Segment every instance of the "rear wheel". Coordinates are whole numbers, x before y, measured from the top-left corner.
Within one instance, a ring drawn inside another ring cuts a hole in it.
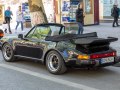
[[[46,60],[46,66],[50,73],[55,74],[61,74],[65,72],[66,72],[67,69],[65,65],[64,61],[62,57],[58,52],[54,51],[50,51],[47,55]]]
[[[14,55],[12,46],[9,44],[7,43],[3,45],[2,50],[3,57],[5,61],[9,62],[14,61]]]

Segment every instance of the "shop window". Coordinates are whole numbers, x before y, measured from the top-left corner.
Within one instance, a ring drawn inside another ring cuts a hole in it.
[[[92,0],[85,0],[85,13],[88,14],[93,14],[93,11]]]

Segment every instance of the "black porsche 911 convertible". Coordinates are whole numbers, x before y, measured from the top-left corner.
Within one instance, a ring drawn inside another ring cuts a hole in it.
[[[77,34],[72,34],[66,33],[65,28],[62,24],[50,23],[46,24],[40,24],[35,26],[25,35],[19,34],[18,37],[12,37],[2,36],[4,35],[2,31],[0,33],[0,48],[2,52],[4,60],[8,62],[15,61],[17,57],[22,58],[27,58],[35,60],[39,60],[43,62],[46,66],[49,71],[50,72],[54,74],[60,74],[64,73],[67,69],[67,66],[88,67],[93,67],[91,68],[98,67],[102,67],[112,65],[119,62],[117,58],[116,60],[117,55],[116,54],[116,50],[110,47],[110,43],[119,39],[117,38],[109,37],[105,39],[106,38],[100,38],[98,37],[96,32],[79,35]]]

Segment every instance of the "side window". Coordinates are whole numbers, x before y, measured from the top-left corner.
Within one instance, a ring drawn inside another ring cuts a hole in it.
[[[39,39],[43,39],[49,34],[50,30],[50,28],[48,27],[42,26],[38,26],[40,27],[36,27],[34,31],[33,29],[33,32],[29,33],[28,38]]]
[[[63,34],[64,36],[65,32],[65,28],[64,27],[56,26],[50,26],[51,30],[51,36],[59,35]]]
[[[60,27],[54,26],[50,26],[51,30],[52,30],[51,35],[52,36],[59,35]]]

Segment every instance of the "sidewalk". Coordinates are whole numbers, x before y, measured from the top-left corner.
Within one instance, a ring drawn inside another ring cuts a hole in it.
[[[97,32],[98,36],[99,37],[106,38],[110,36],[111,37],[117,37],[118,39],[118,41],[114,42],[113,41],[110,45],[117,50],[117,53],[120,57],[120,27],[112,27],[112,23],[100,23],[100,25],[90,26],[88,26],[84,27],[84,33],[93,32]]]
[[[25,26],[23,32],[21,29],[21,25],[19,25],[17,29],[17,33],[15,33],[16,21],[15,23],[11,23],[10,27],[11,25],[11,28],[12,34],[9,34],[9,32],[5,34],[5,35],[9,36],[7,35],[14,36],[15,36],[19,34],[24,34],[24,35],[32,28],[25,28]],[[0,29],[2,29],[3,31],[2,25],[0,25]]]
[[[101,23],[113,23],[113,20],[115,19],[111,18],[103,18],[105,19],[101,19],[100,22]],[[120,19],[118,19],[119,24],[120,23]]]

